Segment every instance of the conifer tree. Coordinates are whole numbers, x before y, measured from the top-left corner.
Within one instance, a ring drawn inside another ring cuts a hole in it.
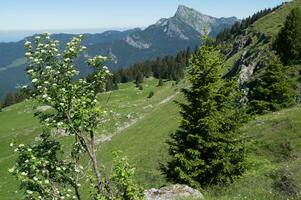
[[[281,59],[281,60],[285,65],[290,64],[299,64],[301,61],[301,10],[298,8],[294,8],[288,16],[284,24],[284,26],[279,33],[275,42],[275,47],[277,52]]]
[[[218,49],[210,45],[204,45],[198,49],[190,61],[190,67],[188,70],[188,75],[191,86],[182,90],[188,103],[179,103],[181,110],[182,119],[180,127],[171,137],[169,142],[170,148],[169,148],[172,159],[168,164],[166,173],[169,177],[176,182],[188,184],[195,187],[208,184],[217,184],[232,181],[235,176],[242,174],[245,169],[244,159],[245,155],[245,149],[243,141],[239,137],[238,129],[246,118],[243,109],[238,107],[238,101],[239,93],[237,89],[237,82],[232,80],[222,80],[223,59]]]
[[[135,84],[136,82],[137,87],[143,82],[143,78],[144,78],[142,73],[139,71],[136,77]]]
[[[3,106],[6,107],[11,105],[14,104],[15,100],[15,99],[14,95],[10,92],[8,92],[5,96]]]
[[[266,113],[270,111],[275,111],[291,106],[295,104],[294,98],[295,94],[291,83],[286,75],[286,69],[280,62],[276,60],[269,64],[263,72],[260,77],[253,81],[251,80],[249,96],[250,106],[249,112],[257,114],[262,114]]]
[[[164,84],[162,79],[160,78],[158,82],[158,87],[163,86],[163,84]]]

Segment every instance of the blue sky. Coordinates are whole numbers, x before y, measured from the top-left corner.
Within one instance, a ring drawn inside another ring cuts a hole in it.
[[[13,30],[52,30],[102,28],[142,27],[152,24],[162,17],[171,17],[175,12],[179,3],[195,9],[203,13],[218,17],[223,17],[236,16],[240,18],[246,17],[259,10],[266,8],[273,7],[280,4],[284,0],[193,0],[0,0],[0,30],[4,31]]]

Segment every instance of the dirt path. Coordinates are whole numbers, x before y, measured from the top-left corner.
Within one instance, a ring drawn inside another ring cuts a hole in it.
[[[130,121],[130,122],[124,124],[124,126],[118,128],[114,133],[105,135],[100,135],[96,140],[96,142],[97,144],[102,143],[108,141],[109,141],[116,135],[120,133],[126,129],[132,126],[145,117],[145,115],[143,115],[139,117]],[[172,95],[167,97],[157,104],[158,105],[160,105],[165,104],[169,102],[176,97],[176,95],[180,92],[176,92],[176,93]],[[150,107],[153,108],[153,106]]]
[[[166,98],[159,103],[159,105],[167,103],[173,99],[178,93],[177,91],[176,93]]]

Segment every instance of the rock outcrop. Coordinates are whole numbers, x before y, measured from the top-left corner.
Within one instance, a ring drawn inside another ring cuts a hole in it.
[[[181,199],[188,198],[192,198],[197,200],[201,200],[204,199],[204,198],[201,192],[186,185],[183,185],[178,184],[166,187],[165,187],[158,189],[154,189],[154,188],[144,191],[146,200],[178,200],[180,197]]]

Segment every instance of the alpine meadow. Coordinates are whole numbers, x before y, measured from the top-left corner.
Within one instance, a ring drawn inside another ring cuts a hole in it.
[[[10,2],[1,2],[3,20],[0,24],[0,200],[185,200],[286,200],[301,199],[301,0],[282,1],[278,0],[249,2],[196,0],[152,1],[99,2],[95,0],[88,2],[76,0],[72,3],[65,0],[46,2],[18,2],[14,0]],[[16,19],[8,19],[13,14]],[[53,9],[58,13],[52,16]]]

